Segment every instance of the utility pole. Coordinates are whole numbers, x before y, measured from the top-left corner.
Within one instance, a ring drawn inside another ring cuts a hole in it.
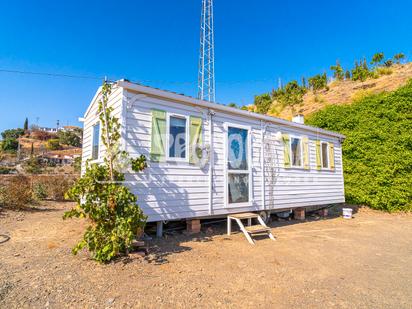
[[[213,0],[202,0],[201,24],[200,29],[200,57],[199,61],[198,84],[198,99],[205,100],[211,102],[215,102],[215,87],[214,64],[214,30],[213,7]]]

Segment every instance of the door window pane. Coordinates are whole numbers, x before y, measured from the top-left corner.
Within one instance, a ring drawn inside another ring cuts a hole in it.
[[[328,158],[328,144],[326,143],[322,143],[322,166],[323,168],[327,168],[329,167]]]
[[[248,202],[249,200],[249,175],[247,174],[228,174],[228,185],[229,199],[229,203],[235,203]]]
[[[228,130],[228,170],[248,170],[247,153],[248,141],[247,143],[248,130],[244,129],[229,127]]]
[[[292,166],[302,166],[302,156],[301,149],[302,151],[301,144],[301,140],[298,138],[291,138],[292,159]]]
[[[177,117],[170,117],[169,146],[169,157],[178,158],[186,158],[186,119]]]
[[[100,123],[97,123],[97,124],[93,126],[93,133],[92,152],[92,159],[94,160],[98,159],[99,154],[99,150],[100,132]]]

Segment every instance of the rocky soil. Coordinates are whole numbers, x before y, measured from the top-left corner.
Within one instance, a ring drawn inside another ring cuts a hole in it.
[[[0,308],[129,308],[133,307],[156,308],[188,307],[193,308],[243,308],[247,307],[270,308],[412,308],[412,215],[391,215],[368,210],[360,210],[351,221],[332,216],[328,219],[312,218],[304,222],[294,221],[273,222],[271,226],[277,238],[276,243],[265,237],[258,240],[256,246],[251,246],[239,232],[229,237],[224,234],[225,223],[212,226],[196,237],[185,236],[179,233],[149,244],[149,255],[142,257],[136,253],[106,265],[100,265],[89,259],[86,251],[76,256],[71,255],[71,248],[81,236],[85,223],[77,220],[62,221],[62,212],[72,205],[66,203],[47,203],[38,211],[17,212],[9,211],[0,213],[0,234],[5,233],[11,236],[10,240],[0,245]]]

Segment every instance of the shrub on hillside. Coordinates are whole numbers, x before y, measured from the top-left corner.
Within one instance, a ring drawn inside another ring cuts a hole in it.
[[[1,150],[7,152],[16,152],[18,148],[18,141],[16,138],[8,137],[1,142]]]
[[[57,150],[61,148],[60,144],[59,139],[49,139],[46,144],[47,149],[52,150]]]
[[[367,96],[355,102],[351,105],[330,106],[314,114],[308,119],[308,123],[326,129],[341,132],[347,136],[343,144],[343,158],[346,200],[351,203],[364,204],[376,209],[391,211],[402,210],[412,210],[412,80],[407,85],[393,92]]]
[[[34,185],[33,185],[35,193],[39,193],[41,199],[48,199],[57,201],[61,201],[65,200],[64,196],[67,191],[72,187],[75,182],[76,178],[74,177],[70,177],[61,175],[55,176],[50,175],[46,176],[37,177],[34,181]]]
[[[18,129],[10,129],[6,130],[1,133],[3,139],[7,139],[9,138],[16,139],[23,135],[24,135],[24,130],[20,128],[16,128]]]
[[[80,132],[70,131],[59,131],[57,134],[60,144],[68,145],[70,146],[77,147],[81,147],[81,137]]]

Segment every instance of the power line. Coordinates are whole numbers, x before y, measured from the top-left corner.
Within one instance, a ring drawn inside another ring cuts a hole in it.
[[[54,73],[41,72],[27,71],[16,70],[2,69],[1,69],[0,67],[0,72],[7,73],[25,74],[32,75],[37,75],[53,77],[62,77],[69,78],[88,79],[101,80],[105,78],[103,77],[90,76],[80,75],[60,74]]]
[[[19,70],[6,69],[0,68],[0,73],[22,74],[43,76],[64,78],[83,79],[100,80],[100,81],[104,80],[104,76],[98,77],[100,76],[75,75],[44,72],[29,71]],[[144,84],[156,84],[156,83],[160,84],[183,85],[191,85],[196,84],[196,81],[179,81],[157,80],[140,80],[130,79],[126,78],[133,82]],[[263,79],[246,80],[218,81],[215,83],[219,84],[225,84],[230,85],[246,83],[272,82],[275,83],[276,79],[274,78],[267,78]],[[111,77],[109,80],[113,80]]]

